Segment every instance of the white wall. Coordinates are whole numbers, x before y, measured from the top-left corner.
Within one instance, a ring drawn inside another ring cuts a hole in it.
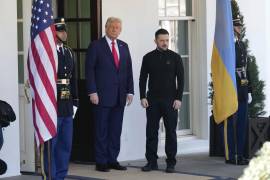
[[[201,139],[208,139],[209,135],[208,129],[209,129],[208,101],[208,84],[207,77],[209,73],[207,62],[207,18],[207,11],[206,7],[207,7],[206,1],[194,0],[194,13],[195,22],[191,22],[191,47],[192,51],[191,58],[191,86],[190,84],[191,92],[191,118],[193,135]],[[196,146],[196,144],[193,145]]]
[[[267,111],[267,115],[270,115],[270,71],[266,69],[268,68],[266,67],[270,67],[270,54],[269,56],[270,48],[270,14],[270,0],[266,1],[265,7],[266,17],[265,21],[266,25],[266,31],[265,29],[266,35],[264,40],[266,41],[266,49],[265,53],[266,57],[265,56],[264,63],[265,63],[263,67],[265,75],[263,76],[268,78],[266,81],[266,88],[264,92],[265,92],[266,96],[266,106],[265,110]]]
[[[138,84],[139,74],[142,58],[144,54],[155,48],[154,39],[154,34],[158,27],[158,0],[138,0],[134,1],[120,0],[102,0],[102,14],[103,28],[106,20],[109,16],[113,16],[121,18],[123,22],[123,28],[121,33],[120,38],[121,39],[128,43],[130,49],[133,62],[133,70],[135,93],[133,104],[125,110],[124,121],[123,126],[121,151],[119,156],[119,160],[136,159],[143,158],[145,153],[145,138],[146,120],[145,111],[141,108],[139,100],[139,93]]]
[[[8,170],[6,174],[0,177],[12,176],[20,174],[20,160],[19,137],[19,128],[18,91],[18,74],[17,51],[17,7],[16,0],[2,0],[0,8],[0,26],[1,24],[0,33],[0,90],[0,99],[6,101],[11,104],[17,116],[17,120],[4,130],[4,144],[2,149],[0,152],[0,158],[7,162],[8,166]]]
[[[270,38],[269,34],[270,30],[270,5],[269,0],[253,1],[255,0],[238,0],[239,7],[241,12],[244,17],[244,19],[246,30],[246,38],[251,42],[249,44],[251,52],[256,58],[259,69],[260,75],[259,73],[259,78],[265,81],[266,85],[264,92],[266,95],[266,99],[265,103],[266,105],[265,110],[267,113],[267,115],[270,115],[270,73],[269,69],[270,65],[270,57],[269,53],[270,49]]]
[[[208,78],[208,83],[212,81],[211,76],[210,78],[211,68],[211,61],[213,44],[215,31],[216,10],[216,0],[207,0],[206,6],[207,12],[207,35],[206,33],[207,39],[207,60]],[[212,115],[211,114],[212,107],[210,105],[210,100],[207,101],[209,101],[208,112],[208,116]]]

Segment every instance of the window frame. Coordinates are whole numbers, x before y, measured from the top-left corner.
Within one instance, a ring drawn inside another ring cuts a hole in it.
[[[187,59],[189,64],[189,87],[188,91],[184,91],[183,94],[183,96],[188,95],[189,97],[189,124],[190,128],[188,129],[184,129],[178,130],[179,122],[180,119],[179,112],[178,110],[178,119],[176,131],[177,137],[178,138],[181,136],[185,136],[192,135],[193,130],[192,121],[193,117],[191,108],[192,108],[192,100],[191,93],[192,95],[191,78],[192,73],[191,71],[192,69],[191,68],[192,62],[191,64],[192,58],[192,42],[191,31],[192,33],[191,26],[191,22],[194,21],[195,21],[194,14],[194,0],[192,0],[192,9],[191,16],[180,16],[180,8],[179,11],[179,16],[166,16],[166,0],[165,1],[165,16],[158,16],[159,25],[161,21],[187,21],[188,23],[188,54],[182,55],[181,54],[182,59]],[[161,140],[165,140],[165,129],[164,124],[162,119],[160,122],[160,134]]]

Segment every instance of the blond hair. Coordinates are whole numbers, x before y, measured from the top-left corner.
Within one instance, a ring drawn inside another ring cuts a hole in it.
[[[122,26],[122,20],[120,18],[114,17],[109,17],[106,22],[105,27],[107,27],[114,22],[117,22],[121,24]]]

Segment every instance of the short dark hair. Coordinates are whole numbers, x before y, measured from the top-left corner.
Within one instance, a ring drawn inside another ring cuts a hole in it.
[[[169,32],[165,29],[162,28],[158,29],[155,33],[155,38],[158,39],[156,38],[160,35],[169,35]]]

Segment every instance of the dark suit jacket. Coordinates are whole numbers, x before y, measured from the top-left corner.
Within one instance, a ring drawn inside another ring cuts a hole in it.
[[[99,98],[99,105],[108,107],[112,107],[116,105],[124,106],[126,102],[126,94],[134,94],[133,76],[132,69],[132,65],[131,58],[128,46],[126,43],[120,40],[117,40],[118,47],[120,55],[120,65],[118,70],[115,66],[113,56],[105,37],[91,43],[88,48],[86,59],[85,71],[86,73],[86,82],[87,90],[88,94],[97,93]]]

